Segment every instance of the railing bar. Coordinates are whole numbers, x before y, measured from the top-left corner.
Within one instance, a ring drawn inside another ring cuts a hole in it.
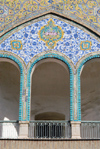
[[[90,122],[87,121],[86,123],[84,122],[85,123],[81,122],[81,138],[90,139],[99,139],[100,137],[100,131],[99,133],[100,129],[100,122],[97,123],[97,120],[95,124],[95,121],[88,121]]]
[[[35,133],[34,135],[35,128],[35,124],[34,122],[32,126],[31,137],[33,133],[33,139],[35,136],[34,137]]]
[[[61,125],[61,130],[60,135],[61,133],[61,138],[63,138],[63,136],[62,129],[63,131],[62,126],[62,122]]]
[[[49,122],[49,124],[49,139],[51,135],[50,124]]]
[[[67,136],[68,139],[70,136],[70,131],[71,133],[70,129],[70,125],[69,121],[63,121],[63,124],[62,121],[40,121],[36,122],[38,121],[32,121],[34,122],[31,126],[32,120],[29,126],[31,128],[28,128],[33,130],[29,130],[29,137],[39,138],[43,139],[41,138],[65,138]],[[66,135],[65,133],[66,130]]]
[[[68,138],[68,134],[69,136],[68,131],[69,133],[68,128],[68,123],[65,123],[65,127],[66,131],[65,130],[66,134],[66,138]]]
[[[36,123],[34,123],[34,138],[36,138]]]
[[[38,125],[37,134],[37,138],[39,138],[40,128],[40,126],[38,122],[37,125],[38,123],[37,127]]]
[[[46,122],[50,123],[48,122],[52,123],[56,122],[55,123],[59,122],[57,123],[63,123],[67,122],[68,123],[70,121],[56,121],[58,120],[53,121],[49,120],[49,121],[44,120],[46,121],[39,120],[35,120],[37,121],[33,120],[29,121],[31,123],[40,123],[38,122],[42,123],[40,122],[44,123]]]
[[[46,127],[47,131],[47,138],[49,138],[49,124],[48,122]]]
[[[98,134],[99,130],[99,124],[96,126],[98,126],[97,129],[97,138],[99,138],[99,132]]]
[[[93,123],[91,127],[92,127],[91,131],[92,129],[92,133],[91,140],[93,137]]]
[[[55,136],[54,136],[56,139],[56,123],[54,124]]]
[[[0,121],[0,123],[19,123],[19,121]]]
[[[44,125],[44,129],[45,131],[43,132],[46,139],[46,124],[45,122]]]
[[[81,123],[100,123],[100,121],[81,121]]]
[[[94,128],[95,134],[95,138],[97,138],[97,133],[96,124],[95,126],[95,130]]]
[[[42,138],[43,137],[42,132],[43,128],[42,125],[41,127],[42,123],[40,123],[40,127],[41,135],[40,137]]]

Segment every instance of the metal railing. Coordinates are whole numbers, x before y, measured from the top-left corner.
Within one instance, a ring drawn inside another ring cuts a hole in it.
[[[81,124],[81,138],[88,139],[100,139],[100,121],[82,121]]]
[[[29,128],[29,138],[41,138],[39,139],[46,138],[52,138],[50,139],[57,138],[70,138],[71,136],[71,126],[69,121],[30,121]]]
[[[0,121],[0,138],[4,139],[5,138],[14,138],[14,139],[18,138],[19,130],[19,125],[18,121]]]

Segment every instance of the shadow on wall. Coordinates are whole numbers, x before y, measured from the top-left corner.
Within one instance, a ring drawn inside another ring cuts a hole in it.
[[[81,76],[81,106],[82,120],[89,121],[100,121],[100,58],[95,58],[93,59],[92,59],[85,63],[85,64],[82,71]]]
[[[45,112],[47,113],[42,113],[35,116],[35,120],[65,120],[65,115],[60,113],[52,112]]]

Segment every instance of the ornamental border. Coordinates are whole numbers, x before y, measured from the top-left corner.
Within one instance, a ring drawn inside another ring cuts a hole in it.
[[[33,68],[36,63],[43,59],[50,58],[54,58],[62,61],[68,66],[70,74],[70,120],[73,121],[74,121],[74,75],[73,70],[70,63],[69,63],[67,59],[60,55],[55,53],[46,53],[48,54],[43,54],[43,55],[36,58],[30,65],[28,69],[27,78],[27,85],[28,91],[27,95],[28,97],[27,108],[28,122],[30,119],[30,107],[31,103],[30,105],[31,98],[30,100],[31,86],[31,73]]]
[[[3,42],[13,34],[26,27],[32,24],[40,21],[46,19],[50,18],[51,19],[52,18],[57,19],[64,22],[69,24],[83,31],[83,32],[88,34],[94,38],[99,42],[100,42],[100,38],[93,34],[93,33],[83,26],[80,26],[82,25],[75,23],[77,22],[72,22],[72,21],[62,17],[63,16],[58,16],[55,14],[50,14],[46,13],[45,16],[40,15],[38,19],[37,17],[33,19],[30,19],[30,20],[23,23],[20,23],[16,28],[16,26],[12,28],[5,33],[2,34],[4,35],[0,35],[0,44]]]

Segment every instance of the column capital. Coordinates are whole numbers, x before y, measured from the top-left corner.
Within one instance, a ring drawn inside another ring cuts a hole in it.
[[[29,124],[29,121],[19,121],[19,124]]]

